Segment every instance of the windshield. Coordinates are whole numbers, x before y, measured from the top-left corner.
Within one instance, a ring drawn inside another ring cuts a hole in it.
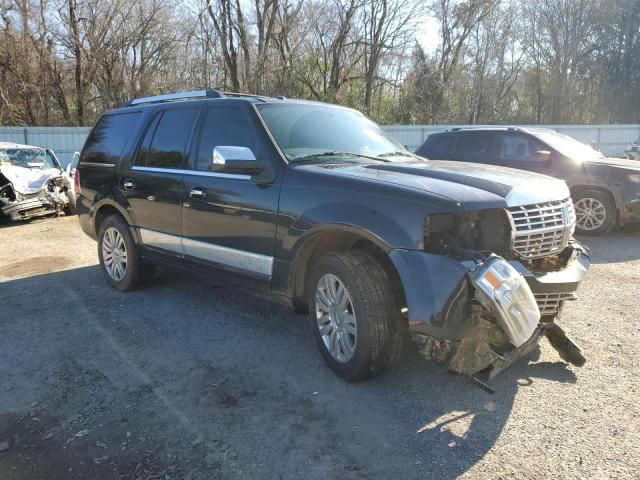
[[[377,125],[358,112],[349,109],[326,105],[304,104],[264,104],[257,107],[272,136],[289,161],[294,162],[311,158],[361,155],[373,160],[390,161],[394,156],[413,157],[404,147],[393,140]]]
[[[34,168],[45,169],[56,168],[57,166],[51,155],[43,149],[37,148],[18,148],[14,149],[8,149],[0,150],[0,164],[9,164],[16,166],[27,168]]]
[[[566,135],[553,132],[543,132],[537,133],[537,137],[559,152],[563,155],[569,158],[581,161],[602,158],[604,155],[600,152],[587,145],[580,142]]]

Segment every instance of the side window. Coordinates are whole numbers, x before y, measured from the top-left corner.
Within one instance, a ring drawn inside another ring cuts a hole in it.
[[[501,161],[509,162],[516,161],[530,161],[534,160],[536,151],[541,150],[540,145],[536,140],[523,135],[505,134],[498,134],[498,147],[499,157]]]
[[[153,119],[146,133],[136,159],[136,165],[141,166],[163,168],[182,168],[186,148],[197,113],[197,108],[181,108],[162,111]]]
[[[129,138],[134,131],[141,117],[140,111],[132,113],[105,115],[99,121],[87,139],[82,154],[82,162],[88,162],[113,164],[117,163]]]
[[[427,141],[423,150],[420,154],[424,153],[428,158],[436,160],[439,159],[445,160],[454,158],[452,154],[456,136],[455,134],[442,134],[438,135],[434,135],[432,139],[431,135]]]
[[[202,126],[197,154],[197,160],[196,169],[202,171],[210,171],[213,149],[217,146],[238,146],[250,148],[258,161],[263,161],[267,152],[262,134],[258,130],[249,112],[241,108],[227,107],[212,107],[207,110]]]
[[[464,133],[460,134],[456,150],[456,158],[461,161],[478,162],[487,161],[490,159],[491,141],[491,134],[484,132],[474,132],[470,133]]]

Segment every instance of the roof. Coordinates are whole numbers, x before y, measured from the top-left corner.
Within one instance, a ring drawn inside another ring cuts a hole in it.
[[[42,147],[38,146],[21,144],[10,142],[0,142],[0,150],[3,149],[42,149]]]
[[[499,125],[495,126],[481,126],[473,127],[475,126],[465,127],[454,127],[438,133],[450,132],[469,131],[504,131],[523,132],[532,134],[546,132],[555,132],[554,130],[546,128],[540,127],[532,127],[510,126],[502,126]]]

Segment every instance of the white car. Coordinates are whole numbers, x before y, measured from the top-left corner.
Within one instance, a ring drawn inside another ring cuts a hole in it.
[[[0,142],[0,212],[14,220],[22,220],[64,212],[72,215],[76,213],[74,182],[71,174],[73,162],[64,170],[59,161],[52,150],[35,146],[4,142]]]

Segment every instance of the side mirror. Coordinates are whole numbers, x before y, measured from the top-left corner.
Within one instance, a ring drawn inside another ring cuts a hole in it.
[[[535,152],[534,159],[537,161],[543,162],[547,162],[551,160],[552,156],[552,152],[547,150],[540,150]]]
[[[246,147],[232,146],[217,146],[213,149],[212,162],[210,168],[212,172],[236,172],[250,174],[257,174],[263,170],[256,158],[251,149]]]

